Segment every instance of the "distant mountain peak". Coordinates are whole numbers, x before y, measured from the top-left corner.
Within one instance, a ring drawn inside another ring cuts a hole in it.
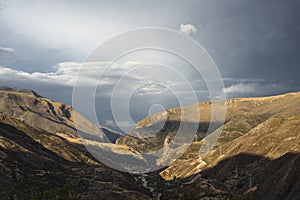
[[[16,89],[5,86],[0,86],[0,91],[5,91],[12,92],[23,93],[35,96],[36,97],[42,97],[42,96],[38,94],[38,93],[33,90],[29,89]]]

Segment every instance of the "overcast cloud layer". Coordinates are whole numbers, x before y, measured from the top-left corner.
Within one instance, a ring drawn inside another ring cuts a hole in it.
[[[202,0],[178,1],[174,0],[160,1],[133,0],[101,1],[82,1],[76,0],[71,3],[65,0],[59,1],[37,1],[33,0],[23,1],[16,1],[0,0],[0,85],[4,85],[19,88],[32,88],[42,95],[55,100],[71,104],[72,86],[81,64],[91,51],[104,41],[120,32],[141,27],[163,27],[179,31],[191,37],[205,47],[219,68],[225,84],[224,90],[229,98],[234,97],[265,96],[300,90],[299,68],[300,64],[300,2],[296,0],[266,0],[258,1],[246,0],[210,1]],[[105,87],[97,89],[97,96],[102,100],[98,107],[99,113],[107,124],[111,124],[112,117],[108,108],[110,91],[124,70],[136,64],[134,60],[128,60],[121,63],[116,63],[114,70],[110,72],[105,80]],[[146,105],[138,104],[139,95],[135,99],[136,105],[133,118],[139,120],[147,115],[147,107],[166,91],[150,84],[139,91],[139,94],[149,95]],[[194,77],[187,64],[177,61],[173,65],[187,76],[191,81],[200,101],[209,99],[205,85],[201,79]],[[93,77],[95,70],[103,70],[107,62],[87,64],[89,71],[83,79],[90,84],[97,84],[97,77]],[[176,106],[178,102],[172,100],[173,96],[169,94],[159,99],[165,108]],[[132,84],[140,84],[141,73],[128,79],[128,87]],[[181,84],[171,78],[165,83],[179,90]],[[170,58],[162,56],[162,60]]]

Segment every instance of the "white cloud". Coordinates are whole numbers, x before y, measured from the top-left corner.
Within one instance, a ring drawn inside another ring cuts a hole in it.
[[[230,97],[237,97],[250,96],[265,95],[269,95],[279,93],[281,93],[289,89],[288,88],[288,87],[282,84],[274,84],[268,83],[270,84],[254,83],[247,83],[239,82],[241,83],[234,84],[226,88],[224,88],[224,92]]]
[[[191,24],[181,24],[180,27],[179,31],[185,34],[190,35],[193,33],[197,33],[197,30],[195,26]]]
[[[0,78],[2,81],[6,81],[8,82],[13,80],[33,82],[47,83],[52,84],[58,83],[59,84],[66,85],[71,84],[73,83],[73,79],[72,74],[64,74],[64,72],[59,69],[57,72],[45,73],[36,72],[32,73],[24,72],[25,71],[13,70],[15,69],[1,67],[0,70]]]
[[[115,122],[112,120],[105,120],[104,122],[105,126],[112,127],[112,126],[116,126]]]
[[[147,84],[143,86],[140,90],[136,90],[138,91],[140,95],[150,94],[154,95],[152,94],[162,94],[168,91],[168,89],[159,85],[152,83],[151,84]]]
[[[191,95],[193,91],[198,94],[203,93],[199,84],[195,84],[190,88],[188,83],[178,75],[170,72],[168,68],[160,68],[160,73],[157,73],[157,66],[155,65],[151,66],[141,62],[124,61],[122,62],[118,61],[113,63],[109,62],[88,62],[84,63],[74,62],[64,62],[57,65],[52,72],[43,73],[41,72],[35,72],[31,73],[0,66],[0,84],[11,85],[14,87],[33,87],[33,89],[39,87],[47,88],[48,86],[62,88],[72,88],[75,84],[83,86],[93,86],[97,85],[97,90],[99,90],[96,95],[97,97],[101,97],[105,96],[110,97],[114,89],[116,90],[118,95],[126,95],[130,92],[138,96],[143,95],[161,95],[161,97],[172,96],[172,92],[178,95],[186,96]],[[99,82],[100,75],[109,64],[109,66],[104,75]],[[80,69],[80,77],[77,76]],[[189,79],[188,80],[193,81],[193,79]]]
[[[234,84],[226,88],[224,88],[224,91],[227,93],[240,93],[244,94],[251,93],[255,93],[256,89],[254,89],[258,86],[255,84],[249,84],[237,83],[239,84]]]
[[[0,47],[0,54],[4,52],[5,53],[14,53],[14,48],[4,47]]]
[[[225,77],[224,76],[223,81],[228,82],[239,82],[248,83],[250,82],[255,83],[259,82],[263,82],[267,81],[265,79],[257,78],[235,78]]]
[[[98,78],[99,72],[103,71],[110,62],[90,62],[86,63],[70,62],[65,62],[63,63],[59,63],[54,72],[44,73],[38,72],[30,73],[22,71],[4,67],[0,67],[0,77],[1,81],[5,81],[9,82],[14,80],[45,84],[56,85],[73,86],[77,78],[82,84],[89,85],[93,85],[98,84]],[[137,63],[126,62],[128,63],[113,63],[112,70],[107,73],[104,79],[100,80],[102,85],[109,85],[114,84],[117,78],[121,76],[122,70],[128,69]],[[136,77],[128,75],[128,78],[135,79],[139,79]],[[81,67],[82,69],[79,78],[77,75]]]
[[[15,52],[14,48],[4,47],[0,47],[0,63],[6,62],[12,59],[13,57],[14,59],[14,50]]]

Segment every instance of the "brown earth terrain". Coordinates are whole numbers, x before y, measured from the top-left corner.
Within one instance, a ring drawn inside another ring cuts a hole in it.
[[[295,188],[299,188],[299,178],[292,176],[300,173],[295,164],[299,162],[300,144],[300,92],[269,97],[233,99],[226,101],[226,117],[220,137],[210,153],[202,158],[200,155],[200,150],[207,127],[202,125],[207,123],[211,116],[211,106],[216,103],[218,107],[221,102],[202,102],[198,104],[182,108],[175,108],[148,117],[140,122],[138,128],[133,131],[142,132],[146,129],[150,129],[161,120],[167,119],[165,123],[168,129],[162,129],[157,135],[142,139],[128,135],[122,137],[117,140],[117,143],[126,145],[139,151],[158,149],[165,145],[164,140],[169,135],[175,135],[178,127],[178,123],[173,123],[180,121],[181,116],[181,112],[189,112],[189,122],[198,122],[199,126],[197,136],[186,152],[178,159],[160,172],[160,176],[165,180],[173,181],[177,180],[181,192],[177,198],[182,198],[183,193],[188,193],[195,190],[195,199],[207,197],[208,192],[202,192],[202,196],[196,195],[199,194],[203,187],[208,187],[206,182],[226,193],[222,195],[211,194],[216,199],[238,198],[271,199],[298,199],[300,192]],[[189,184],[185,184],[185,181],[190,182],[193,177],[197,175],[202,178],[193,181]],[[199,107],[201,114],[200,118],[195,114],[193,114],[197,107]],[[213,133],[220,130],[216,120],[216,125]],[[251,185],[254,187],[249,187],[249,182],[251,178]],[[239,175],[235,175],[236,170]]]
[[[150,199],[151,194],[132,175],[114,170],[100,163],[89,154],[84,147],[76,131],[72,117],[73,112],[71,107],[63,104],[46,99],[29,90],[17,90],[6,88],[2,88],[0,94],[0,199]]]
[[[224,106],[224,102],[217,101],[205,102],[181,108],[173,108],[161,113],[154,114],[139,122],[138,126],[131,134],[123,136],[108,129],[103,129],[103,136],[93,132],[97,127],[67,105],[49,100],[30,90],[18,90],[5,87],[0,87],[0,199],[296,199],[300,199],[300,172],[299,168],[300,160],[300,93],[292,93],[269,97],[233,99],[225,101],[226,111],[226,118],[223,126],[221,118],[215,117],[211,123],[211,110],[213,105],[220,109]],[[169,144],[175,136],[181,122],[181,114],[186,113],[185,124],[197,125],[197,133],[193,136],[194,140],[185,153],[177,160],[159,171],[139,175],[135,175],[114,170],[97,161],[85,148],[83,144],[102,149],[108,152],[112,152],[121,159],[125,155],[133,155],[139,163],[146,162],[141,153],[147,153],[161,148]],[[216,144],[206,156],[200,156],[201,145],[212,135],[218,131],[222,132]],[[80,119],[81,126],[77,127],[74,118]],[[196,109],[200,110],[201,115],[197,116]],[[78,136],[77,129],[81,132],[81,137]],[[149,137],[138,138],[145,135]],[[112,145],[109,141],[116,142]]]

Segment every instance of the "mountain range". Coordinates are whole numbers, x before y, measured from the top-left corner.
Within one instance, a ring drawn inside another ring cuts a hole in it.
[[[31,90],[21,90],[4,87],[0,87],[0,175],[1,179],[0,188],[0,199],[296,199],[300,199],[300,172],[299,168],[300,160],[300,93],[296,92],[276,96],[253,98],[230,99],[226,101],[226,116],[224,125],[217,119],[211,120],[211,112],[212,106],[220,106],[218,101],[203,102],[182,108],[174,108],[151,115],[139,122],[137,127],[131,134],[123,135],[104,127],[98,127],[75,111],[71,106],[44,98]],[[124,155],[133,155],[140,165],[148,164],[143,154],[164,147],[175,136],[180,124],[182,112],[187,113],[187,122],[198,125],[197,132],[192,143],[181,157],[161,170],[139,175],[122,172],[111,168],[100,162],[86,150],[85,145],[100,148],[104,151],[112,151],[121,161]],[[216,144],[207,155],[201,156],[200,150],[206,135],[222,130],[221,134]],[[136,136],[153,132],[162,121],[164,126],[157,133],[150,137],[140,138]],[[79,119],[84,128],[79,136],[74,118]],[[104,135],[99,135],[92,132],[96,128],[101,129]],[[195,109],[200,109],[201,116],[196,115]],[[213,129],[208,129],[211,123]]]

